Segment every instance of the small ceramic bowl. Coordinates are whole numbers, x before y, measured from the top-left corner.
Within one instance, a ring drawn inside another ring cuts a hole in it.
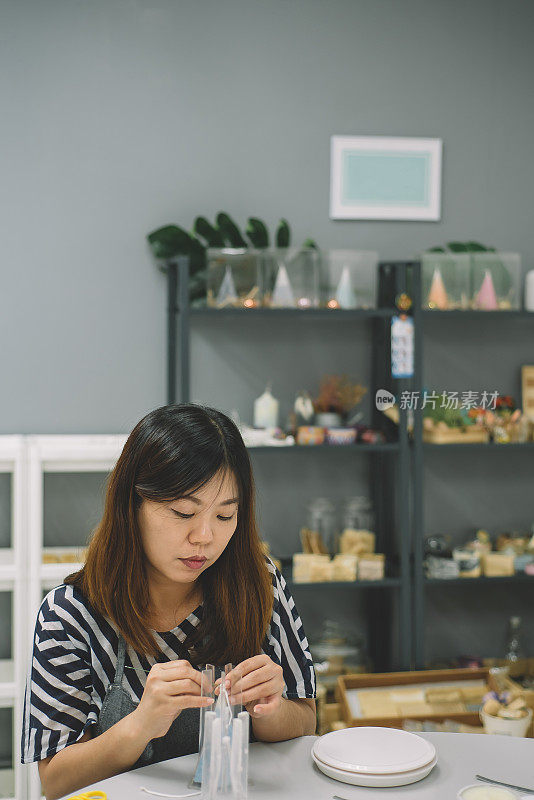
[[[320,445],[324,443],[325,436],[325,432],[324,428],[316,426],[302,426],[297,429],[297,444],[305,446],[316,445]]]
[[[353,444],[356,440],[356,430],[353,428],[328,428],[326,432],[326,440],[329,445],[348,445]]]
[[[493,800],[519,800],[521,796],[517,793],[509,788],[487,783],[478,783],[463,787],[457,794],[457,800],[485,800],[489,797]],[[488,794],[491,790],[492,794]]]
[[[486,734],[497,734],[520,737],[525,737],[530,727],[532,719],[533,713],[532,709],[528,708],[525,716],[518,719],[508,719],[491,715],[487,713],[482,709],[480,711],[480,718],[483,724],[484,728]]]

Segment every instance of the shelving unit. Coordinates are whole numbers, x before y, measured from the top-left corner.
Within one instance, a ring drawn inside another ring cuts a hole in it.
[[[23,798],[25,790],[25,773],[20,761],[20,745],[24,684],[27,670],[26,659],[26,640],[25,631],[27,626],[26,585],[26,521],[25,488],[27,463],[24,436],[4,435],[0,437],[0,472],[11,476],[10,497],[10,547],[0,550],[0,592],[11,592],[11,659],[0,660],[0,707],[13,709],[12,755],[13,760],[12,769],[0,769],[0,792],[6,797]]]
[[[473,453],[496,460],[504,458],[506,453],[513,457],[522,452],[534,453],[534,442],[501,444],[489,443],[459,443],[439,444],[423,442],[423,409],[417,408],[414,414],[414,429],[412,449],[413,547],[413,561],[414,569],[413,584],[414,640],[413,647],[415,668],[422,668],[426,665],[425,642],[425,612],[427,591],[439,591],[463,588],[511,586],[524,586],[531,582],[534,589],[534,576],[519,574],[513,576],[445,579],[429,579],[424,576],[424,545],[425,533],[424,514],[425,492],[425,454],[446,453],[454,453],[458,456]],[[426,310],[422,308],[421,275],[420,265],[415,263],[412,267],[412,280],[414,307],[414,378],[412,391],[422,393],[424,385],[423,362],[423,350],[425,338],[425,326],[435,320],[450,320],[454,325],[461,319],[477,325],[477,329],[488,324],[494,326],[506,319],[524,326],[534,321],[534,313],[526,311]]]
[[[377,549],[397,558],[396,575],[377,582],[290,584],[293,592],[307,591],[313,586],[314,592],[325,592],[348,588],[364,595],[367,609],[367,642],[375,668],[381,670],[409,668],[411,663],[411,602],[409,496],[409,450],[406,414],[402,411],[396,441],[371,445],[357,444],[348,447],[322,446],[315,447],[281,446],[249,448],[251,452],[270,452],[272,458],[290,458],[297,452],[309,459],[321,458],[324,453],[347,452],[352,456],[368,456],[376,521]],[[313,321],[322,325],[334,325],[342,319],[356,325],[372,324],[371,383],[370,397],[378,387],[388,389],[396,394],[406,388],[406,381],[391,379],[390,356],[390,327],[392,317],[399,312],[394,308],[394,298],[407,287],[407,264],[403,262],[383,264],[380,269],[383,280],[380,297],[388,296],[389,304],[381,302],[378,308],[349,310],[311,309],[230,309],[190,308],[188,293],[189,264],[186,256],[165,263],[163,269],[167,277],[167,403],[190,402],[191,395],[190,333],[193,320],[238,318],[247,326],[253,326],[257,319],[284,319],[302,327]],[[387,640],[395,627],[399,643],[398,662],[393,663]],[[383,429],[387,423],[377,410],[373,409],[372,427]],[[385,473],[390,476],[390,459],[394,459],[393,478],[384,480]]]
[[[65,576],[79,568],[80,564],[69,562],[42,564],[44,528],[43,516],[44,500],[44,474],[51,472],[110,472],[119,456],[127,437],[122,435],[44,435],[25,437],[28,469],[27,492],[28,521],[27,530],[21,532],[21,539],[28,542],[27,581],[27,613],[21,625],[27,641],[27,659],[30,659],[36,615],[42,601],[43,593],[62,583]],[[31,800],[40,800],[40,784],[36,765],[32,765],[28,772],[28,785],[23,789],[28,794],[16,794],[17,800],[22,800],[27,797]],[[26,665],[23,670],[24,680],[27,672]]]

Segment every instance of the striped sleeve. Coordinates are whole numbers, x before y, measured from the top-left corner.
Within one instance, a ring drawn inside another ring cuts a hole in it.
[[[264,648],[265,652],[274,661],[282,666],[286,688],[283,695],[289,699],[316,698],[315,670],[303,626],[292,596],[282,575],[271,561],[267,559],[267,565],[272,577],[274,598],[272,618],[266,636]]]
[[[65,587],[61,587],[46,595],[39,611],[36,624],[31,665],[26,687],[22,733],[21,763],[30,763],[52,756],[65,747],[79,740],[85,731],[97,718],[97,711],[90,701],[92,693],[89,646],[83,631],[69,611],[69,604],[65,599]]]

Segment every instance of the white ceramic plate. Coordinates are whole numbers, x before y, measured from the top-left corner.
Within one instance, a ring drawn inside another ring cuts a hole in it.
[[[405,772],[382,774],[380,775],[351,772],[337,769],[328,766],[317,759],[312,750],[312,757],[320,770],[329,777],[342,782],[362,787],[383,788],[397,787],[411,784],[426,778],[438,761],[436,757],[426,766],[418,769]]]
[[[314,758],[329,767],[354,773],[379,775],[403,773],[423,768],[432,762],[436,755],[435,747],[425,739],[415,734],[398,729],[377,727],[352,727],[326,734],[315,741],[312,750]]]

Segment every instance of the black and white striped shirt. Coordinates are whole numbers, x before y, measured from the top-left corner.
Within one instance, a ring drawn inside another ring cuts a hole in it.
[[[113,681],[117,662],[118,630],[115,624],[95,611],[80,592],[72,586],[60,585],[45,597],[37,618],[31,666],[26,688],[22,734],[21,763],[29,763],[47,758],[80,739],[86,730],[97,721],[107,688]],[[293,599],[282,576],[271,561],[266,560],[272,579],[274,598],[272,618],[264,642],[264,652],[274,661],[282,666],[286,687],[283,695],[290,699],[315,697],[315,673],[305,633]],[[140,701],[148,672],[157,659],[140,655],[128,646],[123,683],[135,703]],[[182,658],[183,649],[180,645],[201,619],[203,608],[202,604],[172,631],[154,634],[165,658],[172,660]]]

